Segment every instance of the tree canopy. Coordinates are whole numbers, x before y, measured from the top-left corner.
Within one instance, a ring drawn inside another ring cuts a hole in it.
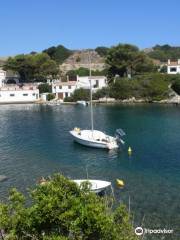
[[[173,47],[167,44],[163,45],[157,45],[153,47],[153,51],[152,51],[148,53],[149,57],[153,58],[154,59],[160,60],[162,62],[167,62],[168,59],[172,59],[175,60],[180,59],[180,47]]]
[[[95,193],[90,192],[89,186],[86,182],[79,188],[75,183],[67,179],[61,175],[57,174],[52,177],[49,181],[41,185],[37,184],[35,188],[30,191],[29,205],[27,203],[24,195],[15,189],[11,190],[8,203],[0,203],[0,229],[3,229],[4,233],[4,239],[19,240],[27,240],[34,239],[43,240],[48,239],[61,240],[65,239],[84,240],[133,240],[137,239],[135,235],[130,221],[130,217],[126,210],[125,206],[121,205],[113,210],[111,206],[112,200],[95,195]]]
[[[50,85],[47,83],[42,83],[44,84],[40,84],[38,87],[40,95],[42,93],[52,93],[52,89],[51,85]]]
[[[45,81],[48,79],[52,79],[57,78],[59,71],[59,69],[55,61],[54,61],[45,53],[37,53],[39,54],[16,55],[18,56],[8,58],[3,68],[6,70],[11,70],[18,73],[20,76],[20,81],[23,82]]]
[[[173,84],[174,90],[178,88],[176,84],[174,84],[178,82],[178,78],[176,77],[166,76],[168,75],[157,73],[153,73],[149,74],[144,74],[135,76],[131,81],[127,78],[116,78],[114,82],[110,83],[108,87],[99,90],[93,95],[94,99],[98,99],[104,97],[111,97],[120,100],[128,99],[134,97],[137,99],[142,99],[146,101],[157,101],[165,99],[167,99],[169,95],[169,87],[168,87],[172,82]]]
[[[113,47],[109,50],[106,58],[106,62],[109,66],[109,75],[111,78],[118,74],[121,77],[127,76],[130,75],[130,76],[143,72],[150,72],[155,70],[152,60],[144,53],[140,51],[139,50],[136,46],[128,44],[120,44],[118,45]]]
[[[65,60],[74,52],[66,48],[62,45],[58,45],[57,47],[54,46],[44,50],[43,52],[48,54],[52,60],[56,61],[58,64],[62,64],[64,61]]]
[[[101,47],[98,47],[94,50],[102,57],[106,57],[109,49],[108,47],[100,46]]]
[[[75,70],[71,70],[67,72],[66,71],[66,75],[67,75],[71,78],[73,78],[77,76],[77,75],[80,76],[89,76],[89,70],[88,68],[80,67],[80,68]],[[92,76],[105,76],[107,73],[107,69],[105,69],[101,71],[97,70],[92,70],[91,73]]]

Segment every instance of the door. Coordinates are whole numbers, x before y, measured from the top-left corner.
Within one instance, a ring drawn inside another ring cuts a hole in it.
[[[63,99],[63,93],[58,93],[58,99]]]

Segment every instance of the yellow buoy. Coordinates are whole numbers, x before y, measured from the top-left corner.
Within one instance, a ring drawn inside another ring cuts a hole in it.
[[[130,146],[128,149],[128,154],[131,155],[132,154],[132,150]]]
[[[117,179],[116,180],[117,186],[122,188],[123,186],[124,188],[125,184],[123,180]]]

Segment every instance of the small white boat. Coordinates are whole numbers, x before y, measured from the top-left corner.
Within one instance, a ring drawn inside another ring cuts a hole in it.
[[[73,136],[74,140],[80,144],[90,147],[99,148],[109,149],[109,150],[118,148],[119,147],[118,142],[116,137],[109,136],[102,132],[97,130],[82,130],[79,128],[75,128],[71,131],[70,132],[72,136]]]
[[[83,100],[80,100],[76,102],[79,106],[80,105],[87,106],[89,104],[87,102]]]
[[[106,189],[107,188],[111,186],[111,182],[99,180],[91,180],[87,179],[84,179],[80,180],[73,180],[78,186],[82,186],[80,185],[84,182],[86,182],[90,183],[90,189],[92,192],[99,193]]]
[[[96,130],[94,130],[93,108],[92,99],[92,88],[91,69],[91,62],[90,64],[90,75],[89,79],[90,83],[90,105],[91,125],[91,129],[89,130],[80,130],[82,129],[75,127],[72,131],[71,129],[70,133],[73,137],[74,140],[80,144],[90,147],[99,148],[103,148],[111,150],[112,149],[117,149],[119,146],[119,144],[124,144],[124,141],[120,138],[125,135],[125,134],[122,129],[118,129],[116,132],[116,136],[114,137],[106,134],[100,131]],[[77,101],[80,102],[86,102],[84,101]]]

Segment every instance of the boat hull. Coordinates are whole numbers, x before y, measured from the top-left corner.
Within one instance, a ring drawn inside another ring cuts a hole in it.
[[[73,130],[71,131],[70,132],[70,133],[72,136],[75,142],[76,142],[82,145],[89,147],[105,149],[111,149],[118,148],[118,146],[116,142],[114,141],[113,145],[111,142],[111,144],[107,142],[104,142],[99,140],[99,141],[92,139],[92,137],[83,137],[83,135],[77,134],[79,133]],[[99,133],[103,134],[102,133],[96,130],[94,130],[95,134]],[[84,130],[80,132],[90,132],[90,133],[92,132],[88,130]]]
[[[78,186],[82,186],[80,185],[85,182],[89,182],[90,184],[90,190],[95,193],[100,193],[106,189],[107,188],[111,186],[111,182],[99,180],[91,180],[87,179],[84,179],[80,180],[73,180]]]
[[[108,149],[107,145],[105,144],[98,143],[94,142],[90,142],[90,141],[78,138],[72,135],[75,142],[76,142],[82,145],[89,147],[99,148]]]
[[[73,137],[74,141],[75,141],[80,144],[88,147],[99,148],[110,149],[108,150],[118,148],[119,146],[115,138],[105,134],[104,133],[97,130],[93,130],[93,132],[90,130],[81,130],[77,128],[74,128],[77,130],[74,130],[70,131],[70,133]]]

